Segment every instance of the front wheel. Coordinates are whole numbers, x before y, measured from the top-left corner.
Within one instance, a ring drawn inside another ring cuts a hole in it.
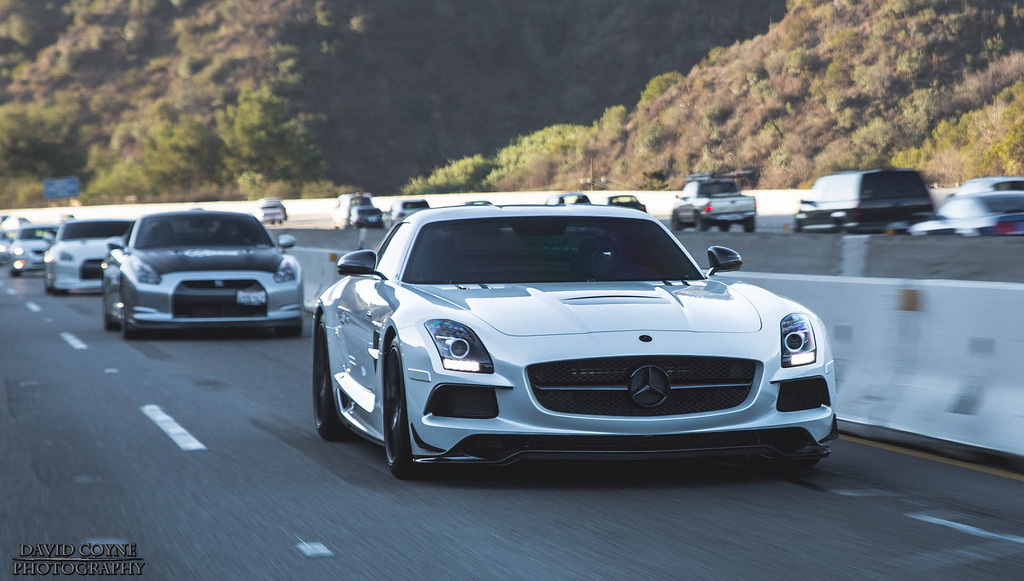
[[[131,308],[122,295],[121,298],[120,329],[122,339],[127,341],[136,339],[140,336],[140,331],[135,326],[130,323],[128,314],[131,310]]]
[[[383,409],[385,450],[387,462],[391,472],[397,479],[412,479],[419,475],[420,467],[415,464],[412,457],[406,399],[404,390],[403,367],[398,346],[392,346],[388,353],[385,367]]]
[[[109,314],[106,297],[106,293],[103,294],[101,309],[101,314],[103,322],[103,327],[105,331],[114,331],[119,329],[119,323]]]
[[[333,395],[332,378],[330,371],[324,326],[320,324],[315,332],[313,364],[313,400],[314,422],[318,435],[323,439],[329,441],[350,440],[353,434],[340,418]]]
[[[12,269],[11,269],[9,273],[12,278],[16,278],[21,276],[21,274],[22,274],[20,270]]]

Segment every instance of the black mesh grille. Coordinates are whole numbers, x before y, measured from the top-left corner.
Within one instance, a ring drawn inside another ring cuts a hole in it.
[[[826,380],[822,376],[782,382],[779,385],[779,393],[777,401],[777,409],[782,412],[797,411],[817,408],[823,405],[830,405],[830,399]]]
[[[84,280],[96,280],[102,278],[102,268],[101,266],[102,260],[97,259],[85,260],[80,268],[80,278]]]
[[[189,318],[220,318],[263,317],[267,316],[267,305],[249,305],[239,304],[237,297],[238,290],[264,290],[258,282],[251,280],[223,280],[224,286],[218,288],[212,281],[183,281],[177,288],[173,296],[172,312],[174,317]]]
[[[527,373],[535,396],[543,407],[556,412],[590,415],[629,416],[654,416],[675,415],[723,410],[738,406],[746,400],[750,392],[756,369],[755,361],[727,358],[680,356],[653,356],[649,357],[618,357],[575,360],[545,363],[528,366]],[[673,388],[663,403],[653,407],[644,407],[637,404],[628,392],[627,385],[633,372],[645,365],[654,365],[666,371]]]
[[[180,285],[189,289],[218,289],[222,288],[235,289],[245,289],[259,287],[259,283],[254,280],[232,280],[190,280],[182,281]]]

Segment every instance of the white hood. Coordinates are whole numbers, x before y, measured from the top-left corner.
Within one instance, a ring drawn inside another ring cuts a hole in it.
[[[452,285],[419,285],[412,287],[429,299],[437,300],[455,308],[466,310],[504,334],[516,336],[551,335],[622,331],[678,331],[732,333],[752,333],[761,330],[761,319],[753,304],[743,295],[716,281],[692,281],[689,286],[631,282],[617,283],[553,284],[466,285],[462,288]]]
[[[50,248],[50,252],[55,254],[62,251],[71,254],[77,260],[104,259],[109,251],[106,242],[107,238],[99,239],[87,238],[89,239],[76,239],[61,241],[55,244]]]

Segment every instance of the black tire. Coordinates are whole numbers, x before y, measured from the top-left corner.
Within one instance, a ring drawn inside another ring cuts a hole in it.
[[[820,462],[820,458],[798,459],[785,457],[767,456],[757,457],[758,464],[768,471],[783,474],[800,473],[809,470],[815,466]]]
[[[131,310],[122,295],[120,301],[122,305],[121,309],[120,326],[119,324],[122,339],[127,341],[137,339],[140,335],[140,331],[135,326],[131,324],[126,313]]]
[[[710,223],[708,222],[698,215],[695,218],[695,228],[699,231],[704,232],[708,231],[710,227]]]
[[[49,281],[48,275],[44,274],[43,282],[44,290],[45,294],[54,294],[54,290]]]
[[[21,277],[22,273],[20,270],[12,269],[11,269],[9,274],[12,278],[16,278]]]
[[[795,219],[793,225],[793,231],[797,233],[802,233],[804,230],[802,221]]]
[[[389,468],[393,476],[399,479],[413,479],[420,475],[421,469],[414,462],[412,457],[407,405],[404,389],[403,366],[398,346],[391,346],[385,363],[383,383],[383,403],[385,454]]]
[[[682,225],[674,213],[673,213],[671,217],[670,224],[672,230],[682,230]]]
[[[66,289],[60,289],[51,287],[51,294],[59,296],[63,296],[68,294],[70,292]]]
[[[743,221],[743,230],[747,233],[751,233],[755,232],[756,228],[756,222],[755,218],[749,218]]]
[[[720,232],[727,232],[730,228],[731,227],[731,223],[727,222],[722,222],[717,225]]]
[[[340,417],[333,395],[330,368],[327,352],[326,339],[326,333],[322,324],[316,328],[314,343],[313,366],[313,407],[314,425],[319,436],[323,439],[329,441],[342,441],[352,439],[353,434]]]

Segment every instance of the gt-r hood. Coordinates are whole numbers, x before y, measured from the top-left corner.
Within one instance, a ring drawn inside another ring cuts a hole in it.
[[[761,330],[761,318],[750,300],[727,285],[714,281],[694,281],[689,286],[631,282],[625,283],[467,285],[415,285],[410,287],[426,299],[469,312],[504,334],[518,336],[573,334],[595,332],[635,331],[677,331],[735,333],[753,333]]]
[[[228,271],[239,270],[276,272],[282,259],[280,251],[273,247],[259,248],[186,248],[143,250],[135,250],[135,256],[152,267],[160,274],[185,271]]]

